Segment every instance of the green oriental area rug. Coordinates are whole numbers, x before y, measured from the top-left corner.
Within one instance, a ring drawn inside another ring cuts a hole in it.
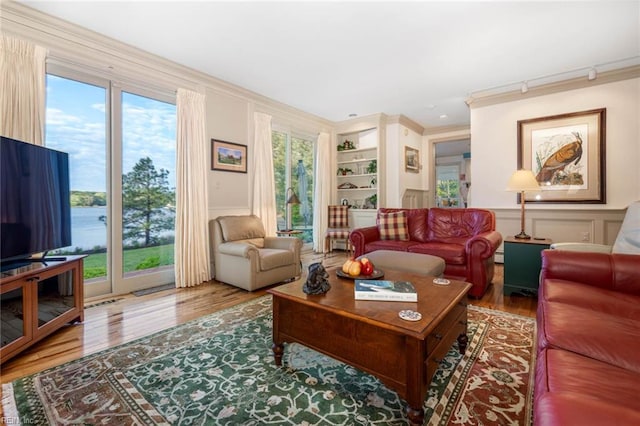
[[[370,375],[297,344],[286,345],[282,368],[275,367],[272,351],[271,295],[255,300],[99,353],[3,385],[4,423],[55,425],[79,424],[130,425],[409,425],[404,413],[404,403],[397,394]],[[424,403],[425,424],[442,425],[448,424],[485,425],[490,424],[531,425],[535,324],[532,319],[469,306],[469,344],[465,356],[459,355],[456,345],[449,351],[436,374]]]

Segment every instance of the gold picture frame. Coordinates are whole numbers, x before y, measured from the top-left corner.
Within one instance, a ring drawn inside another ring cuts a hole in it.
[[[525,193],[525,203],[577,203],[602,204],[606,202],[605,146],[606,130],[606,108],[522,120],[517,122],[518,156],[518,169],[532,170],[540,186],[540,192],[531,191]]]
[[[407,146],[405,146],[405,156],[404,154],[405,170],[406,172],[415,173],[419,173],[420,167],[420,158],[418,149]]]
[[[243,145],[235,143],[212,139],[212,169],[215,170],[242,173],[247,173],[247,145]]]

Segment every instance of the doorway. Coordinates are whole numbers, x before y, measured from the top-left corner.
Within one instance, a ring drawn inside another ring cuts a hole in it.
[[[432,182],[434,182],[432,195],[429,200],[432,207],[453,208],[467,207],[469,204],[471,183],[470,168],[471,157],[470,148],[470,138],[461,138],[453,140],[434,141],[433,145],[433,167]]]

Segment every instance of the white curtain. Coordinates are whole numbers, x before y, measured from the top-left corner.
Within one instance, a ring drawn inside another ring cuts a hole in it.
[[[273,166],[272,136],[271,123],[271,116],[267,114],[255,112],[254,115],[254,151],[251,170],[252,170],[253,188],[252,213],[261,218],[264,225],[267,236],[275,236],[277,228],[277,219],[275,199],[275,182]]]
[[[175,257],[175,279],[176,287],[191,287],[211,279],[208,228],[207,159],[205,121],[205,95],[183,89],[177,91],[177,139],[176,190]]]
[[[330,134],[322,131],[317,138],[317,150],[314,167],[316,174],[314,182],[314,195],[313,234],[313,248],[315,252],[324,252],[324,240],[328,222],[328,205],[330,204],[332,188],[331,189],[332,174],[329,165],[331,162],[332,147]]]
[[[45,118],[45,73],[46,49],[28,42],[2,35],[0,39],[0,108],[1,114],[0,133],[4,136],[39,145],[43,145],[43,141]]]

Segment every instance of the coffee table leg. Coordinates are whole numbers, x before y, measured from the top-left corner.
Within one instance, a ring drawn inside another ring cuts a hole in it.
[[[282,366],[282,358],[283,356],[284,348],[283,344],[274,343],[272,347],[272,350],[274,354],[274,357],[276,366]]]
[[[407,406],[405,410],[407,417],[413,425],[422,425],[424,421],[424,411],[422,407],[416,408],[411,407]]]
[[[464,355],[465,354],[468,342],[468,337],[466,333],[464,333],[459,336],[457,340],[458,341],[459,349],[460,354]]]

